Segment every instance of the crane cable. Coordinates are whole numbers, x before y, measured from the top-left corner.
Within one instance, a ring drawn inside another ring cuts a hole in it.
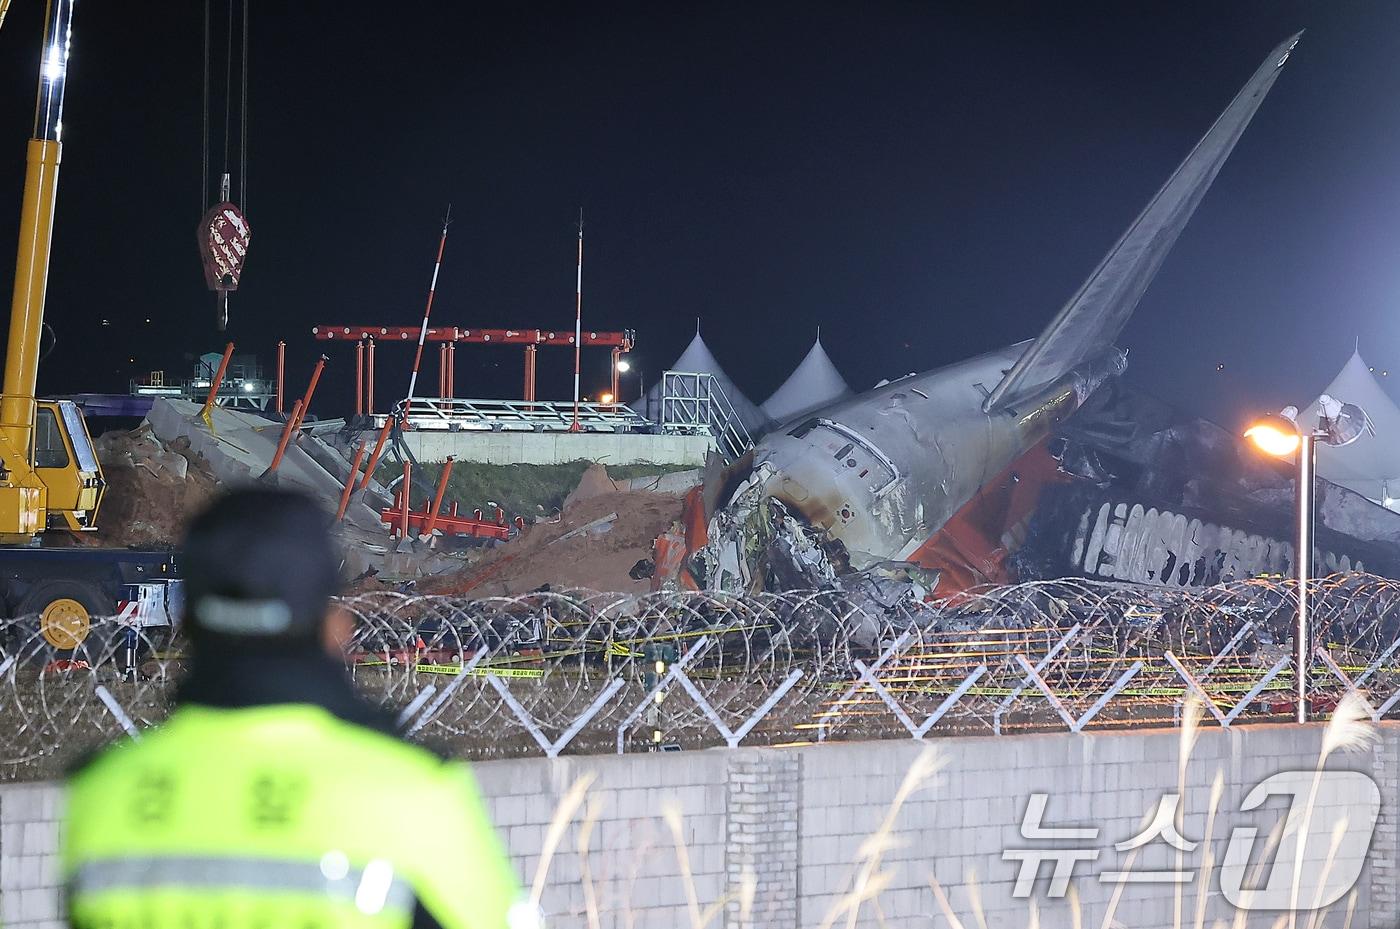
[[[249,28],[249,0],[243,0],[241,81],[239,154],[240,158],[239,190],[241,207],[246,214],[247,208],[246,181],[247,173],[248,94]]]
[[[225,79],[223,84],[224,96],[223,168],[223,175],[226,179],[229,174],[229,159],[230,125],[232,97],[232,66],[233,52],[234,0],[228,0],[228,18],[226,30],[226,46]]]
[[[202,139],[202,160],[201,191],[199,209],[202,213],[208,206],[209,188],[209,159],[210,137],[209,113],[210,107],[210,0],[205,0],[204,11],[203,60]]]
[[[212,195],[210,183],[211,137],[212,0],[205,0],[204,9],[202,113],[203,120],[201,189],[201,211],[210,204]],[[249,19],[248,0],[243,0],[241,21],[238,159],[238,204],[246,212],[248,109]],[[222,86],[224,107],[222,150],[222,175],[230,176],[230,148],[232,141],[232,105],[234,96],[232,83],[234,51],[235,0],[227,0],[227,13],[224,81]],[[231,192],[225,193],[221,183],[219,187],[219,199],[232,199]]]

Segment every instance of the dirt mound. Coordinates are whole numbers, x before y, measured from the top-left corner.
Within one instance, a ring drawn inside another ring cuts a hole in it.
[[[616,488],[604,465],[600,463],[593,463],[588,466],[575,488],[565,499],[561,510],[567,511],[571,508],[589,499],[616,492]]]
[[[681,518],[682,496],[639,492],[610,491],[586,498],[567,507],[558,522],[542,522],[462,572],[422,580],[416,589],[425,593],[506,596],[529,592],[548,584],[552,588],[578,587],[604,591],[642,593],[651,589],[648,580],[633,580],[627,573],[640,559],[651,558],[654,539]]]
[[[202,457],[190,451],[189,441],[182,439],[163,444],[146,424],[129,432],[104,433],[94,444],[108,485],[98,517],[98,531],[77,537],[83,543],[107,546],[171,548],[180,540],[187,519],[208,503],[217,493],[219,484]]]

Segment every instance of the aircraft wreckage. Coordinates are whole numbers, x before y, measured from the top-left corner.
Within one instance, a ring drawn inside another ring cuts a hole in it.
[[[1074,574],[1172,586],[1198,585],[1288,568],[1287,478],[1265,463],[1238,461],[1206,478],[1235,473],[1232,486],[1210,492],[1199,478],[1161,476],[1154,468],[1235,445],[1232,437],[1210,424],[1166,422],[1160,408],[1155,423],[1123,422],[1124,408],[1133,404],[1115,382],[1126,366],[1126,353],[1114,345],[1148,285],[1286,63],[1301,33],[1275,48],[1173,174],[1038,338],[936,370],[902,378],[783,423],[763,437],[746,458],[706,489],[722,503],[709,514],[703,544],[692,545],[686,568],[697,587],[714,590],[838,589],[873,606],[1017,577]],[[1335,568],[1400,566],[1400,531],[1390,513],[1338,487],[1323,491],[1322,562]],[[1068,422],[1094,396],[1098,404]],[[1016,535],[1014,546],[996,533]]]

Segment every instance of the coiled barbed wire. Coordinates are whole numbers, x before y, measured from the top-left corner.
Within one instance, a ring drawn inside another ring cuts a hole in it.
[[[469,759],[540,753],[564,742],[573,753],[721,744],[753,719],[745,741],[770,744],[826,738],[906,737],[922,725],[921,735],[1055,727],[1090,716],[1096,728],[1171,722],[1188,691],[1199,688],[1221,714],[1248,720],[1291,713],[1296,583],[1263,577],[1188,590],[1071,578],[980,588],[930,603],[904,603],[892,609],[859,608],[839,591],[799,591],[742,597],[710,592],[665,592],[637,596],[569,589],[485,599],[376,592],[339,601],[355,620],[347,667],[361,694],[401,718],[407,733]],[[83,752],[164,719],[184,663],[182,640],[163,627],[132,628],[115,619],[96,619],[75,649],[32,616],[0,624],[0,768],[10,777],[49,777]],[[1310,588],[1316,658],[1310,669],[1313,697],[1322,711],[1351,685],[1366,689],[1376,707],[1400,688],[1400,581],[1352,572],[1314,581]]]

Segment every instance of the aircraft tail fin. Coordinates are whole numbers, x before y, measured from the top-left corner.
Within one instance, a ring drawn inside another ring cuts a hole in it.
[[[1011,405],[1111,346],[1127,323],[1141,297],[1274,82],[1300,38],[1300,31],[1273,51],[1079,289],[987,397],[982,407],[987,413]]]

